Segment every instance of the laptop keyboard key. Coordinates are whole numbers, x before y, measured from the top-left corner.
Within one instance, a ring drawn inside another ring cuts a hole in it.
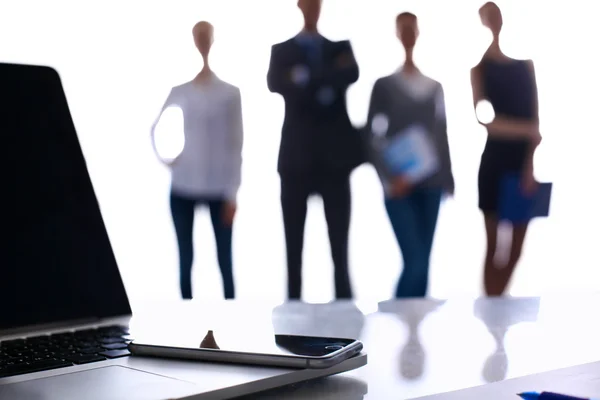
[[[98,329],[98,332],[102,334],[115,335],[121,335],[128,334],[130,330],[126,327],[120,326],[110,326],[108,327],[102,327]]]
[[[94,347],[92,348],[86,348],[78,350],[79,352],[79,353],[88,355],[92,354],[96,354],[105,350],[104,348],[98,347]]]
[[[70,366],[72,366],[72,363],[67,361],[61,360],[46,360],[42,361],[25,364],[10,365],[0,368],[0,378],[17,375],[30,373],[37,372],[59,368]]]
[[[23,339],[13,339],[15,340],[3,341],[0,344],[0,346],[8,348],[13,347],[19,346],[23,346],[25,344],[25,340]]]
[[[117,337],[109,337],[103,338],[99,341],[103,344],[123,343],[126,342],[124,341],[126,340],[119,336]]]
[[[86,364],[106,360],[106,358],[104,357],[93,354],[88,354],[90,355],[81,354],[83,355],[77,355],[71,356],[67,359],[75,364]]]
[[[124,357],[129,356],[131,353],[127,350],[109,350],[99,353],[99,354],[110,359]]]
[[[107,344],[103,345],[104,349],[109,350],[120,350],[127,349],[128,347],[128,345],[124,343],[114,343],[110,344]]]

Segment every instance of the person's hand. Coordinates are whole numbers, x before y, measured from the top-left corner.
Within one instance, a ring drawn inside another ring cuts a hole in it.
[[[400,175],[395,177],[391,180],[390,191],[390,195],[395,198],[407,196],[406,195],[411,191],[412,185],[410,181],[406,179],[406,177]]]
[[[534,175],[533,168],[526,168],[522,175],[521,184],[521,189],[525,195],[530,196],[534,194],[537,189],[539,185]]]
[[[532,130],[531,136],[532,144],[537,147],[542,141],[542,137],[540,132],[539,129],[535,128]]]
[[[231,201],[227,201],[224,205],[222,219],[223,217],[223,221],[226,225],[230,226],[232,225],[234,220],[237,208],[237,206],[235,202]]]

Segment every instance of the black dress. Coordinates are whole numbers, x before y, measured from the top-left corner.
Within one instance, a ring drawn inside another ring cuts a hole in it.
[[[496,116],[519,119],[526,121],[532,120],[535,112],[534,105],[534,84],[533,77],[527,62],[522,60],[498,61],[484,59],[479,66],[484,96],[491,104]],[[521,173],[526,163],[531,142],[527,139],[500,138],[489,136],[482,155],[478,178],[479,196],[479,208],[486,214],[497,214],[502,180],[508,175]]]

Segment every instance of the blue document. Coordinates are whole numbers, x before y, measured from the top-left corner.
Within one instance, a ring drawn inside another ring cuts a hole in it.
[[[382,155],[384,163],[387,168],[387,172],[391,175],[405,175],[412,183],[417,183],[436,173],[439,167],[439,162],[436,149],[424,127],[417,125],[413,125],[403,131],[387,139],[382,149]]]
[[[517,174],[506,176],[501,183],[499,207],[499,219],[513,223],[524,223],[528,222],[534,218],[549,216],[552,188],[552,183],[540,183],[538,188],[532,195],[526,195],[521,188],[521,176]]]

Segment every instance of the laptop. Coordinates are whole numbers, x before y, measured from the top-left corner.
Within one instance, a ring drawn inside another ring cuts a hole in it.
[[[0,63],[0,138],[2,142],[0,161],[0,229],[3,238],[0,242],[0,399],[87,400],[133,399],[146,400],[171,399],[217,399],[237,397],[354,369],[366,364],[366,355],[361,355],[325,370],[301,370],[202,363],[197,362],[131,357],[126,346],[132,339],[128,326],[132,312],[101,214],[58,73],[50,67]]]

